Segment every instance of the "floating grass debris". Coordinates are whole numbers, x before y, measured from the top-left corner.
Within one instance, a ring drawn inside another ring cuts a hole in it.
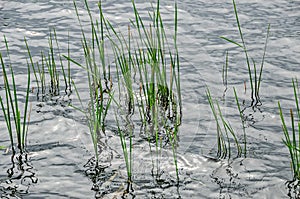
[[[9,60],[8,69],[11,75],[11,84],[9,81],[8,73],[1,52],[0,55],[0,60],[1,62],[4,87],[5,92],[4,99],[0,96],[0,101],[2,112],[4,116],[10,140],[13,153],[15,153],[14,143],[16,143],[20,153],[24,153],[26,145],[26,138],[28,130],[29,116],[29,108],[28,110],[30,87],[30,68],[28,65],[27,78],[27,84],[25,97],[25,101],[23,109],[23,114],[21,113],[22,109],[18,95],[17,90],[17,86],[15,80],[14,72],[11,65],[9,51],[8,43],[5,37],[4,38],[6,48],[6,52]],[[16,135],[16,141],[14,140]]]
[[[267,46],[269,36],[270,28],[270,23],[268,26],[267,30],[267,34],[265,43],[264,50],[260,67],[259,72],[256,66],[254,59],[249,56],[248,49],[247,49],[245,41],[240,22],[238,15],[237,7],[235,1],[236,0],[233,0],[234,11],[237,24],[240,37],[241,41],[241,43],[232,40],[222,36],[221,38],[227,41],[236,45],[242,49],[245,55],[248,72],[250,84],[251,92],[251,100],[252,98],[251,106],[256,106],[256,105],[261,103],[259,95],[260,88],[262,80],[262,77],[264,65]],[[223,67],[223,74],[226,74],[226,80],[227,78],[227,67]],[[251,62],[252,60],[253,67],[251,67]],[[225,59],[228,60],[228,58]]]
[[[294,94],[294,98],[296,107],[296,114],[294,114],[294,112],[292,108],[290,110],[290,114],[291,126],[287,126],[281,106],[279,101],[278,103],[280,119],[281,118],[283,133],[284,133],[284,137],[283,141],[287,148],[288,148],[290,155],[291,162],[291,166],[294,176],[294,180],[300,180],[300,141],[299,143],[300,137],[300,110],[299,103],[300,97],[298,93],[299,86],[298,81],[293,79],[292,81]]]

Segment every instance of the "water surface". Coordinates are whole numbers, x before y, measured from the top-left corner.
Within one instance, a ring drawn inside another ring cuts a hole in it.
[[[245,100],[245,108],[251,104],[247,69],[244,56],[239,48],[221,39],[220,35],[239,41],[239,37],[231,1],[195,1],[185,0],[178,2],[179,32],[178,40],[182,66],[181,71],[183,106],[183,122],[180,128],[180,139],[178,151],[178,160],[180,176],[179,186],[175,184],[174,170],[171,149],[164,149],[158,166],[154,168],[161,180],[153,177],[151,173],[152,166],[148,143],[139,137],[135,137],[133,191],[128,197],[147,198],[288,198],[289,190],[285,183],[292,178],[288,152],[281,140],[283,136],[276,102],[280,100],[286,114],[294,104],[291,83],[292,78],[299,78],[300,46],[299,2],[279,0],[273,1],[238,1],[238,9],[241,25],[249,52],[258,64],[261,60],[268,24],[271,26],[260,97],[262,105],[256,109],[246,108],[247,121],[248,157],[231,160],[215,161],[209,158],[216,156],[216,128],[205,93],[206,86],[210,88],[212,95],[220,100],[223,112],[239,136],[242,136],[242,128],[233,95],[233,86],[236,88],[241,101]],[[4,198],[84,198],[102,197],[106,198],[121,197],[126,187],[126,170],[118,137],[114,131],[115,124],[108,122],[108,140],[102,139],[107,145],[101,154],[101,160],[107,167],[104,174],[92,180],[86,174],[92,161],[88,162],[93,155],[92,146],[88,129],[83,118],[71,108],[66,106],[71,98],[76,103],[75,94],[69,98],[40,102],[31,96],[32,106],[31,121],[28,138],[28,164],[25,169],[32,181],[9,180],[7,171],[12,167],[10,155],[1,150],[0,167],[0,195]],[[35,1],[25,0],[19,1],[0,1],[0,39],[5,35],[9,42],[11,59],[17,78],[17,85],[21,93],[25,91],[27,65],[24,37],[26,37],[36,61],[40,59],[40,52],[47,49],[49,32],[55,27],[61,49],[66,49],[69,39],[72,56],[82,61],[81,34],[72,1]],[[131,2],[124,1],[103,1],[103,10],[112,23],[119,26],[121,30],[127,30],[128,18],[133,18]],[[174,2],[169,0],[161,2],[161,12],[167,28],[171,31],[174,14]],[[74,65],[71,71],[84,99],[88,99],[84,72]],[[223,97],[225,87],[222,82],[222,69],[227,49],[229,54],[228,89]],[[0,145],[9,146],[9,141],[3,116],[1,116],[0,131]],[[83,3],[78,1],[78,6],[84,29],[89,31],[88,18]],[[146,1],[138,1],[137,5],[141,13],[145,18],[151,7]],[[93,15],[97,15],[97,1],[89,1]],[[5,46],[2,41],[0,49],[5,55]],[[3,92],[3,84],[1,84],[1,96]],[[246,93],[244,86],[246,80]]]

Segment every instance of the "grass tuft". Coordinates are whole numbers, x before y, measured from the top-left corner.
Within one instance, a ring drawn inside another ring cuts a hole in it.
[[[72,91],[71,88],[71,77],[70,62],[68,59],[67,69],[64,65],[58,42],[57,35],[55,29],[50,34],[48,41],[49,45],[49,51],[46,53],[41,51],[41,62],[34,63],[27,40],[25,38],[25,42],[30,62],[29,66],[32,70],[34,75],[37,88],[37,96],[40,100],[40,93],[42,101],[47,100],[47,95],[54,96],[60,96],[61,80],[64,84],[64,90],[66,95],[70,95]],[[68,54],[70,53],[68,48]]]
[[[217,129],[217,157],[220,158],[227,158],[225,157],[231,158],[232,154],[232,148],[231,143],[233,142],[234,143],[236,147],[237,153],[236,157],[240,157],[243,152],[242,147],[241,149],[240,141],[237,137],[235,132],[229,122],[229,121],[225,120],[224,116],[223,115],[219,104],[217,100],[213,100],[213,99],[208,88],[207,89],[206,93],[211,110],[214,117]]]
[[[295,115],[293,109],[290,109],[290,113],[291,125],[290,127],[287,126],[286,121],[284,118],[284,115],[279,101],[278,103],[279,113],[281,119],[283,132],[284,133],[284,137],[283,141],[287,148],[288,148],[290,155],[291,163],[291,167],[294,175],[294,179],[300,180],[300,112],[299,103],[300,97],[297,91],[299,87],[297,79],[295,81],[293,78],[292,82],[293,86],[294,96],[296,107],[296,113]]]
[[[247,49],[245,41],[240,22],[238,15],[238,12],[235,0],[233,0],[233,4],[236,21],[238,28],[239,34],[241,41],[241,43],[237,42],[233,40],[222,36],[221,38],[241,48],[243,51],[245,55],[248,72],[249,79],[251,91],[251,97],[252,101],[251,106],[256,106],[256,105],[261,103],[259,93],[262,80],[263,71],[264,65],[267,46],[270,30],[270,24],[268,25],[266,39],[261,63],[259,71],[258,70],[254,59],[249,56],[248,49]],[[225,74],[227,80],[227,67],[223,67],[223,80]],[[227,53],[226,58],[226,64],[228,60],[228,54]],[[252,63],[253,66],[251,66],[251,61]],[[226,84],[227,86],[227,81]]]
[[[2,69],[3,80],[5,93],[5,98],[3,99],[0,95],[0,101],[2,112],[4,116],[9,136],[11,143],[11,147],[14,154],[15,152],[14,144],[16,143],[20,153],[26,152],[25,148],[26,144],[26,138],[28,130],[29,116],[28,103],[29,105],[30,81],[30,67],[28,67],[27,76],[27,83],[24,108],[23,115],[21,112],[22,108],[19,103],[20,99],[18,98],[17,87],[15,82],[15,78],[11,63],[10,64],[10,59],[8,43],[5,37],[4,38],[8,58],[9,60],[8,69],[11,75],[11,83],[9,82],[9,78],[7,70],[1,52],[0,54],[0,58]],[[14,140],[16,135],[16,141]]]

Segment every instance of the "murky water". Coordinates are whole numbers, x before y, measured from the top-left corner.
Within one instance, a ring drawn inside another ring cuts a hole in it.
[[[283,136],[276,102],[280,100],[286,113],[294,106],[291,79],[300,77],[299,69],[300,57],[300,2],[279,0],[273,1],[237,1],[240,20],[249,52],[258,64],[261,60],[268,24],[271,26],[260,97],[262,105],[255,109],[247,108],[244,114],[248,117],[246,126],[248,154],[246,159],[241,159],[216,161],[207,157],[214,157],[216,153],[216,128],[205,93],[207,85],[213,96],[220,99],[224,114],[238,134],[242,137],[242,127],[234,99],[232,86],[236,88],[241,101],[245,101],[244,107],[250,106],[250,85],[246,84],[246,93],[244,83],[248,77],[244,56],[238,48],[219,37],[224,36],[239,41],[239,37],[231,1],[195,1],[186,0],[178,2],[179,28],[179,47],[182,65],[181,73],[183,105],[183,120],[179,136],[178,161],[180,177],[180,184],[176,184],[171,150],[167,148],[162,150],[157,166],[153,167],[148,143],[139,137],[135,137],[132,193],[125,195],[129,198],[275,198],[289,198],[288,193],[294,191],[288,189],[285,183],[292,178],[288,152],[281,140]],[[29,153],[27,157],[15,157],[28,162],[21,168],[11,163],[11,154],[1,150],[0,163],[0,194],[2,198],[92,198],[96,197],[111,198],[121,198],[126,188],[126,169],[123,158],[119,138],[114,132],[115,124],[108,123],[107,140],[102,140],[105,145],[100,159],[105,167],[104,172],[95,177],[91,169],[93,150],[89,133],[82,117],[67,105],[70,99],[76,103],[76,96],[67,97],[38,102],[35,96],[31,96],[32,106],[31,121],[28,138],[28,149]],[[17,87],[24,95],[26,80],[26,48],[23,40],[26,36],[35,60],[40,59],[40,51],[47,49],[49,32],[55,27],[61,49],[67,49],[69,36],[71,54],[80,60],[82,55],[80,27],[77,20],[72,1],[41,0],[37,1],[24,0],[20,1],[2,0],[0,4],[0,39],[4,34],[9,42],[12,63],[17,76]],[[104,12],[111,22],[126,30],[129,18],[133,18],[131,1],[103,1]],[[174,1],[162,1],[161,11],[167,27],[172,29]],[[82,70],[74,65],[72,75],[76,81],[84,99],[89,99]],[[229,50],[228,89],[223,98],[225,87],[222,82],[222,67],[225,61],[225,50]],[[1,116],[0,131],[0,146],[9,146],[9,141],[3,116]],[[79,12],[85,29],[89,30],[88,19],[82,2],[78,1]],[[144,17],[151,6],[145,1],[138,1],[137,4]],[[92,12],[97,13],[96,1],[90,1]],[[28,178],[18,179],[17,174],[23,171]],[[5,46],[3,42],[0,46],[1,52],[5,52]],[[15,178],[8,178],[12,170]],[[154,178],[150,170],[157,174]],[[1,95],[4,90],[1,83]]]

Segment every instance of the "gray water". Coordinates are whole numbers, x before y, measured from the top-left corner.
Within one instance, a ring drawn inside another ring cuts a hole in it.
[[[180,182],[177,187],[171,150],[167,148],[163,150],[158,166],[153,168],[148,143],[136,136],[134,150],[133,180],[132,191],[124,196],[128,198],[275,198],[289,198],[288,193],[294,190],[287,187],[286,182],[293,179],[288,152],[282,141],[283,136],[280,119],[278,113],[277,101],[281,102],[284,112],[288,115],[289,108],[294,107],[291,78],[300,78],[299,68],[300,58],[300,2],[279,0],[275,1],[246,1],[242,0],[237,2],[240,21],[249,53],[259,65],[261,61],[268,24],[271,26],[260,97],[262,105],[255,109],[247,108],[244,113],[248,118],[246,124],[248,154],[246,158],[215,161],[216,149],[216,126],[205,93],[207,85],[213,96],[219,100],[224,114],[238,134],[242,137],[242,127],[233,96],[233,86],[237,91],[241,101],[245,100],[245,107],[250,105],[250,88],[245,60],[241,50],[219,37],[224,36],[239,42],[238,31],[231,1],[194,1],[186,0],[178,2],[179,32],[179,47],[182,65],[181,73],[183,106],[183,120],[179,134],[178,161],[180,177]],[[24,180],[16,179],[9,180],[7,172],[12,166],[10,153],[2,150],[0,158],[0,194],[2,198],[121,198],[126,188],[126,171],[119,139],[113,130],[115,124],[108,123],[107,140],[103,139],[106,144],[100,159],[106,169],[96,180],[88,177],[90,159],[94,155],[89,133],[82,116],[67,105],[70,99],[76,105],[76,95],[42,102],[31,96],[32,108],[28,139],[28,159],[24,175],[30,176]],[[71,55],[82,61],[81,36],[80,27],[71,1],[42,0],[38,1],[24,0],[20,1],[2,0],[0,4],[0,39],[4,34],[9,42],[11,60],[16,72],[18,90],[24,94],[26,81],[26,48],[23,40],[26,36],[35,61],[40,58],[40,51],[47,49],[49,32],[55,27],[61,49],[67,49],[69,35]],[[113,23],[126,30],[129,18],[133,18],[131,1],[104,1],[103,6],[106,17]],[[167,28],[172,29],[174,1],[162,1],[161,10]],[[83,99],[88,99],[84,74],[78,66],[72,66],[72,75],[83,95]],[[222,69],[227,49],[229,53],[228,88],[224,96],[225,87],[222,82]],[[9,141],[3,116],[0,116],[0,146],[9,146]],[[84,28],[88,31],[88,17],[84,9],[84,4],[77,1]],[[151,8],[147,1],[138,1],[137,4],[143,16],[147,16],[147,12]],[[93,12],[96,16],[97,10],[96,1],[89,1]],[[151,169],[161,174],[159,181],[151,175]],[[0,46],[1,53],[6,51],[3,41]],[[19,170],[16,164],[13,170],[16,174]],[[4,87],[1,83],[1,95]],[[244,86],[246,80],[246,93]]]

